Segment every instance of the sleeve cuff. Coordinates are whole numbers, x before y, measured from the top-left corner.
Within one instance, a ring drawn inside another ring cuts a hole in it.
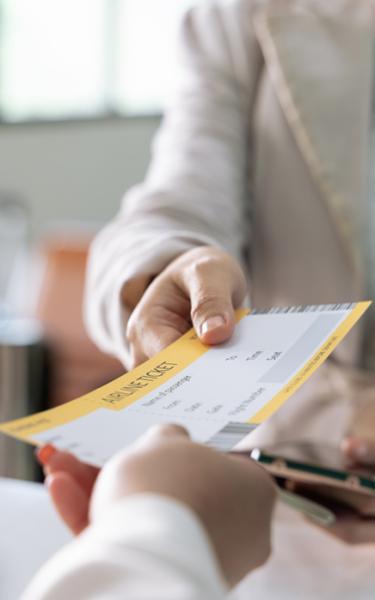
[[[219,599],[228,593],[228,588],[218,562],[211,542],[202,524],[193,511],[183,504],[171,498],[152,494],[138,494],[129,497],[113,505],[107,513],[94,514],[92,529],[87,531],[87,535],[93,535],[97,538],[102,538],[104,542],[108,539],[113,543],[126,546],[136,551],[147,552],[155,556],[160,560],[187,574],[195,581],[201,580],[202,584],[207,590],[214,591]]]

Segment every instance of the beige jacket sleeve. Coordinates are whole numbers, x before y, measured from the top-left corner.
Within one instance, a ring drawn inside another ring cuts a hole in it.
[[[217,245],[239,258],[245,241],[243,222],[247,190],[248,134],[252,102],[260,67],[259,52],[252,29],[251,2],[238,1],[229,3],[221,2],[205,6],[188,13],[183,24],[180,41],[180,75],[174,102],[164,121],[153,148],[153,159],[145,183],[127,193],[117,217],[99,233],[92,246],[89,262],[86,299],[86,323],[93,339],[104,351],[117,355],[126,366],[129,360],[125,331],[129,310],[120,301],[121,291],[128,288],[127,284],[140,276],[145,276],[144,290],[148,276],[155,276],[176,256],[198,245]]]
[[[69,599],[92,600],[106,599],[113,600],[224,600],[228,590],[220,571],[208,537],[196,516],[185,506],[171,499],[149,494],[133,496],[114,505],[110,512],[96,520],[89,528],[48,562],[37,575],[23,595],[21,600],[65,600]]]

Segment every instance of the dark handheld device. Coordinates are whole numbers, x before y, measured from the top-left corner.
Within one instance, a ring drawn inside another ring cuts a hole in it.
[[[365,517],[375,516],[375,470],[347,464],[343,455],[338,448],[318,444],[296,441],[288,443],[283,443],[264,448],[256,448],[251,451],[250,456],[264,467],[276,480],[280,488],[297,494],[314,501],[334,511],[336,507],[348,508]]]

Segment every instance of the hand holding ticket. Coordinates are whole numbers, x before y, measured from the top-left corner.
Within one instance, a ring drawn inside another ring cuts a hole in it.
[[[200,342],[192,330],[159,354],[131,372],[89,394],[60,407],[2,425],[0,431],[7,434],[36,445],[52,444],[57,448],[71,451],[81,460],[100,467],[115,453],[133,442],[152,425],[171,422],[183,425],[194,439],[224,451],[230,450],[259,425],[269,418],[321,365],[369,307],[369,302],[351,304],[299,307],[259,311],[243,310],[238,313],[239,321],[232,340],[218,347],[207,347]]]

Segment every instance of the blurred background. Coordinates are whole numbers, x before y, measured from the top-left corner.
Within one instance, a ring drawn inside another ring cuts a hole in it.
[[[89,341],[83,327],[81,312],[85,265],[88,247],[93,234],[115,214],[125,191],[143,178],[149,159],[150,144],[172,92],[176,74],[175,45],[179,24],[185,10],[196,2],[186,0],[0,0],[0,422],[66,402],[122,374],[122,367],[117,361],[101,354]],[[28,479],[39,478],[31,450],[2,436],[0,443],[0,475]]]

